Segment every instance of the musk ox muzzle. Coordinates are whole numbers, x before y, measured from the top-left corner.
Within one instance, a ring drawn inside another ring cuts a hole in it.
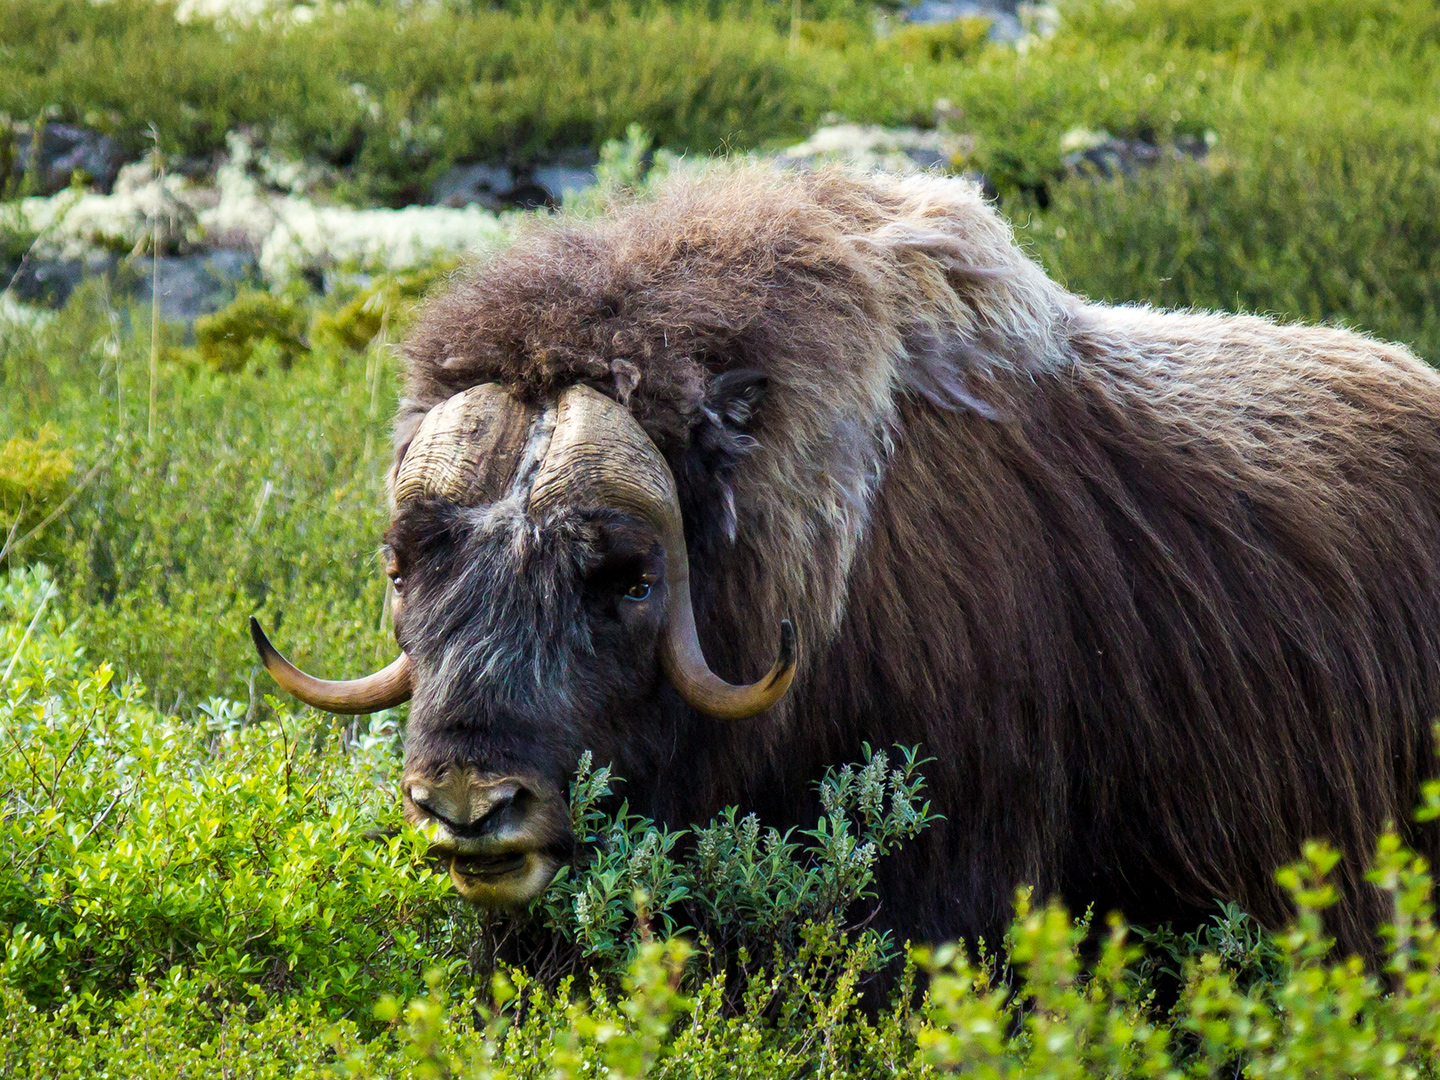
[[[661,670],[683,699],[699,713],[733,721],[754,716],[774,705],[787,691],[795,675],[796,641],[790,621],[782,622],[779,656],[770,671],[755,684],[736,687],[711,672],[699,644],[691,597],[683,526],[675,481],[662,454],[626,408],[583,384],[568,387],[553,401],[537,407],[520,402],[498,385],[486,382],[455,395],[427,413],[392,477],[396,510],[415,500],[445,500],[460,506],[480,506],[516,497],[533,519],[560,508],[622,511],[652,524],[662,541],[667,583],[658,649]],[[406,817],[429,834],[433,853],[448,861],[455,886],[466,898],[488,906],[516,905],[536,896],[553,877],[570,836],[564,792],[542,777],[490,774],[477,762],[446,761],[407,765],[402,783]],[[283,689],[316,708],[339,713],[365,713],[401,704],[411,695],[412,667],[404,654],[381,671],[357,680],[327,682],[302,673],[277,652],[253,618],[250,629],[263,664]]]

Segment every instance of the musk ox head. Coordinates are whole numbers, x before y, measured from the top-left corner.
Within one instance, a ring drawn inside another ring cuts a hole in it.
[[[674,478],[656,446],[625,407],[592,387],[574,384],[539,404],[526,404],[489,381],[460,392],[428,411],[391,478],[396,515],[387,536],[400,658],[378,674],[345,683],[308,677],[282,658],[252,619],[252,633],[266,667],[284,688],[316,708],[352,713],[374,711],[413,697],[402,788],[406,816],[428,832],[462,896],[489,907],[521,904],[542,891],[572,845],[564,788],[581,750],[605,754],[638,717],[655,710],[662,683],[698,712],[720,719],[747,719],[783,697],[795,672],[795,635],[788,620],[781,627],[780,656],[769,673],[752,686],[732,686],[711,672],[700,648],[692,606],[684,531]]]
[[[630,780],[633,805],[671,825],[702,819],[727,803],[784,796],[774,772],[812,766],[796,741],[814,697],[867,669],[827,667],[846,618],[852,570],[902,421],[902,399],[988,414],[1006,407],[999,373],[1058,357],[1051,328],[1068,303],[1012,242],[1010,229],[970,183],[925,176],[897,182],[822,171],[801,176],[760,167],[671,180],[662,191],[597,219],[539,222],[428,306],[405,342],[406,386],[396,423],[395,516],[387,537],[397,589],[395,626],[403,656],[384,671],[351,683],[323,683],[300,674],[255,633],[264,662],[282,686],[319,708],[360,713],[411,699],[403,784],[406,811],[450,858],[459,891],[483,904],[518,904],[540,891],[570,844],[564,792],[585,749]],[[803,646],[806,684],[784,699]],[[762,672],[780,658],[753,686],[729,686],[707,664],[741,682]],[[773,705],[762,727],[721,719],[756,715]]]

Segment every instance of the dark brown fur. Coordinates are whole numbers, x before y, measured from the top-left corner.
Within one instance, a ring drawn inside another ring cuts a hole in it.
[[[1282,326],[1258,318],[1095,307],[1063,291],[1018,252],[1003,221],[963,182],[862,180],[745,170],[681,183],[599,221],[539,225],[428,308],[407,346],[409,383],[396,428],[399,455],[426,408],[481,380],[498,380],[536,399],[583,380],[625,401],[668,458],[683,494],[702,640],[714,669],[737,682],[757,677],[773,658],[778,620],[794,618],[803,648],[799,678],[783,704],[755,721],[725,724],[688,713],[634,754],[631,796],[673,823],[703,820],[729,802],[756,809],[779,824],[803,819],[822,766],[856,758],[860,742],[922,744],[935,808],[947,816],[884,871],[885,921],[918,939],[999,933],[1018,884],[1147,920],[1190,917],[1227,898],[1273,924],[1287,909],[1272,874],[1314,836],[1345,850],[1333,929],[1343,947],[1371,954],[1379,900],[1361,881],[1378,830],[1407,822],[1432,763],[1430,725],[1440,703],[1440,379],[1405,351],[1346,331]],[[720,372],[762,369],[769,387],[748,429],[756,446],[737,461],[707,458],[705,396]]]

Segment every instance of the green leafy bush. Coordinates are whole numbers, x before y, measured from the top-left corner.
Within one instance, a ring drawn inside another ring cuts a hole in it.
[[[283,150],[348,168],[354,193],[397,203],[407,201],[456,159],[532,160],[538,155],[619,137],[637,121],[671,148],[705,151],[799,131],[822,107],[816,91],[786,54],[785,37],[765,23],[661,9],[638,15],[621,7],[592,15],[546,7],[522,14],[438,5],[353,4],[322,7],[315,18],[223,25],[198,17],[179,23],[165,0],[120,0],[97,6],[85,0],[0,0],[0,42],[7,42],[7,78],[0,82],[0,113],[22,118],[51,115],[112,131],[139,152],[153,122],[167,150],[193,156],[220,150],[227,130],[257,129]]]
[[[267,359],[285,370],[310,349],[304,340],[304,316],[298,303],[283,295],[256,289],[245,289],[221,311],[198,318],[194,328],[196,346],[202,359],[217,372],[234,373],[242,370],[254,358],[263,366]],[[368,337],[360,345],[368,343]]]
[[[1307,129],[1276,126],[1269,136],[1222,142],[1220,151],[1204,162],[1171,164],[1124,179],[1055,185],[1049,210],[1031,217],[1025,235],[1050,270],[1072,288],[1097,299],[1280,314],[1283,318],[1350,325],[1407,344],[1434,362],[1440,353],[1440,138],[1415,139],[1375,125],[1376,116],[1330,115],[1323,139]]]
[[[600,966],[554,984],[525,969],[475,963],[476,921],[426,863],[422,839],[399,824],[394,794],[376,787],[394,770],[394,726],[364,730],[276,710],[273,720],[246,716],[240,703],[212,699],[187,720],[150,707],[140,686],[86,660],[74,630],[44,607],[54,581],[44,570],[20,570],[0,585],[0,652],[15,661],[0,679],[0,827],[9,859],[0,866],[0,1067],[12,1076],[156,1078],[199,1073],[264,1077],[745,1077],[1122,1076],[1150,1080],[1243,1075],[1274,1078],[1430,1076],[1440,1044],[1440,947],[1429,867],[1390,834],[1380,839],[1371,880],[1392,902],[1383,975],[1332,955],[1321,924],[1337,854],[1316,843],[1279,876],[1295,902],[1295,922],[1270,935],[1229,909],[1199,933],[1168,937],[1148,956],[1117,918],[1100,934],[1056,905],[1034,906],[1022,889],[1011,931],[991,949],[915,949],[886,1005],[866,1004],[860,991],[881,947],[873,935],[847,935],[822,904],[779,963],[748,969],[705,964],[706,935],[660,940],[661,910],[684,907],[679,882],[763,936],[796,893],[861,896],[867,879],[859,838],[901,840],[923,820],[910,760],[896,774],[881,757],[832,773],[821,793],[829,824],[808,834],[814,862],[786,862],[784,838],[760,839],[731,813],[700,832],[687,879],[669,838],[624,812],[600,813],[608,781],[599,770],[579,776],[572,811],[597,851],[536,907],[559,930],[587,933],[574,899],[586,895],[625,915],[608,933],[630,945],[592,951]],[[1158,955],[1181,985],[1171,1007],[1157,1005],[1149,961]],[[656,907],[625,907],[613,884],[651,886]],[[713,892],[695,870],[732,859]],[[1422,817],[1440,815],[1440,784],[1429,785]]]
[[[572,826],[585,854],[577,868],[565,868],[526,917],[484,916],[480,949],[492,957],[517,959],[531,977],[553,987],[564,975],[587,971],[617,979],[648,936],[697,938],[705,962],[719,970],[736,961],[746,973],[786,969],[806,955],[810,936],[842,935],[853,941],[859,976],[871,976],[899,958],[897,942],[866,927],[875,861],[924,829],[934,818],[921,798],[922,784],[914,751],[901,751],[902,763],[892,770],[888,754],[865,747],[865,763],[829,771],[818,786],[823,815],[814,829],[781,833],[732,808],[707,825],[671,832],[613,802],[611,773],[583,754],[571,788]],[[557,937],[571,948],[557,948]]]
[[[268,1047],[276,1020],[331,1043],[339,1032],[371,1038],[370,1007],[383,995],[416,996],[428,966],[430,992],[489,990],[495,963],[479,921],[427,862],[422,836],[404,827],[388,783],[397,764],[394,716],[378,716],[367,729],[271,706],[263,717],[242,703],[211,697],[183,720],[147,705],[144,686],[87,661],[75,631],[48,606],[55,582],[44,570],[20,570],[0,584],[0,652],[13,657],[0,685],[0,727],[11,751],[0,758],[0,829],[9,858],[0,867],[0,995],[11,1020],[31,1035],[0,1038],[0,1053],[38,1067],[56,1041],[100,1044],[142,1021],[165,1033],[161,1053],[203,1051],[227,1040]],[[826,816],[801,845],[726,817],[697,832],[692,854],[668,859],[677,837],[620,809],[604,813],[611,777],[584,762],[571,796],[584,854],[532,910],[526,930],[578,947],[568,976],[542,965],[500,977],[518,982],[549,1020],[589,1015],[568,1002],[574,976],[590,982],[594,1009],[615,993],[638,995],[635,972],[653,969],[659,955],[677,978],[692,950],[676,942],[657,953],[644,945],[654,931],[697,931],[679,922],[686,917],[729,933],[748,916],[769,954],[750,980],[777,1001],[791,978],[808,977],[809,992],[850,994],[855,983],[895,953],[885,937],[861,930],[852,948],[842,936],[846,913],[868,894],[873,859],[925,826],[913,754],[895,771],[878,752],[861,769],[839,769],[821,785]],[[700,933],[712,963],[724,969],[723,942]],[[298,1046],[280,1060],[293,1067],[315,1055]],[[136,1070],[155,1055],[120,1054]],[[327,1034],[319,1020],[342,1021]]]
[[[819,1076],[1434,1077],[1440,966],[1430,868],[1385,836],[1371,879],[1392,898],[1384,972],[1330,954],[1320,925],[1333,853],[1314,845],[1281,877],[1295,898],[1296,922],[1269,932],[1229,906],[1200,927],[1125,927],[1022,898],[1005,941],[913,952],[865,929],[871,863],[925,822],[916,761],[878,754],[826,778],[817,828],[778,835],[738,810],[678,833],[630,814],[617,780],[588,761],[571,791],[585,854],[522,920],[480,915],[458,903],[400,818],[392,791],[404,710],[343,724],[268,697],[243,626],[258,611],[297,660],[329,674],[366,671],[393,655],[375,546],[383,526],[387,423],[396,391],[389,343],[436,270],[407,279],[332,275],[330,295],[251,296],[199,328],[196,348],[162,348],[155,438],[146,438],[150,321],[92,281],[61,312],[0,322],[0,512],[46,528],[0,569],[0,1075],[25,1076]],[[741,148],[798,133],[831,109],[859,122],[944,122],[972,136],[968,167],[987,173],[1026,245],[1071,287],[1101,299],[1254,310],[1360,326],[1439,358],[1440,134],[1426,104],[1440,87],[1436,8],[1408,0],[1067,3],[1057,35],[1010,51],[983,43],[975,26],[877,35],[855,9],[804,6],[791,50],[788,5],[595,5],[586,11],[453,3],[320,5],[310,20],[178,24],[163,3],[0,0],[0,112],[81,120],[135,141],[153,119],[171,151],[208,154],[236,124],[260,129],[279,147],[341,166],[345,193],[400,200],[453,159],[528,155],[624,135],[600,154],[607,188],[580,207],[586,213],[674,167],[664,148]],[[1066,175],[1063,138],[1077,127],[1152,143],[1211,133],[1210,154],[1109,180]],[[887,1002],[872,977],[886,963],[901,974]],[[17,260],[30,239],[4,240]]]
[[[14,436],[0,446],[0,531],[11,541],[22,528],[28,529],[42,521],[63,498],[73,479],[74,465],[73,455],[68,449],[57,446],[58,434],[52,425],[42,425],[33,438]],[[0,540],[0,546],[11,546]]]

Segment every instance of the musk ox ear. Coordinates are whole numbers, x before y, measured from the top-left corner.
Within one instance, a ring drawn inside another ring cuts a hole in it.
[[[902,336],[909,362],[901,374],[907,388],[936,407],[944,410],[967,409],[988,420],[1001,421],[1006,419],[1004,412],[978,394],[971,383],[986,380],[990,371],[1005,362],[997,358],[995,350],[989,350],[951,335],[942,335],[932,327],[918,325],[907,328]]]
[[[766,392],[769,377],[764,372],[752,369],[740,369],[725,372],[715,377],[708,388],[701,409],[702,422],[694,437],[694,445],[706,470],[722,480],[756,444],[747,432]]]
[[[725,372],[715,377],[707,392],[704,404],[707,411],[720,423],[732,432],[744,433],[768,388],[768,376],[765,372],[753,369],[739,369]]]
[[[721,373],[712,379],[701,404],[699,425],[694,431],[690,450],[681,464],[677,479],[681,487],[682,508],[690,521],[695,521],[697,512],[706,521],[716,526],[714,540],[734,541],[737,519],[730,477],[734,469],[757,444],[747,432],[766,394],[768,379],[766,372],[753,369],[738,369]],[[694,530],[698,536],[708,530]],[[719,512],[704,513],[706,508]]]

